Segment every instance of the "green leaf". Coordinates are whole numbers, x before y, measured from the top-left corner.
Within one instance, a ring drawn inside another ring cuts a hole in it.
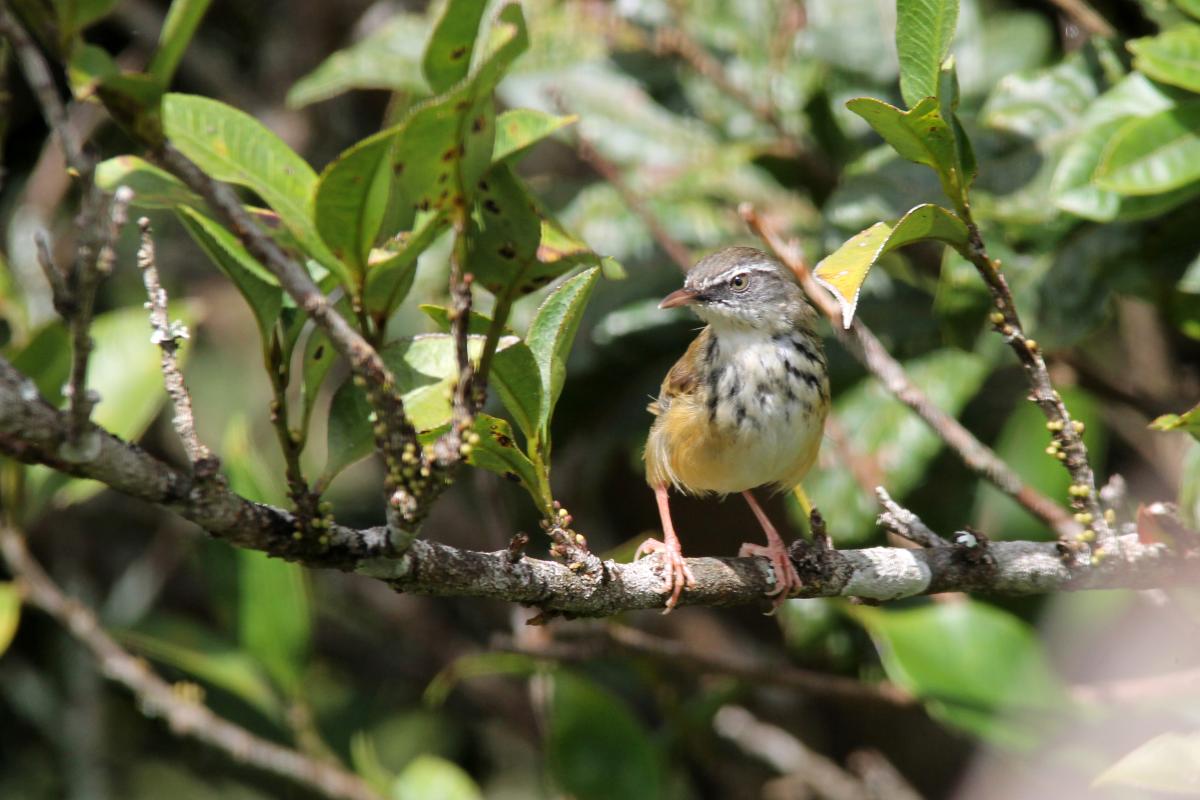
[[[379,353],[393,373],[410,420],[420,433],[437,429],[450,421],[452,386],[458,375],[454,338],[445,334],[426,334],[393,342]],[[328,457],[323,480],[327,482],[348,465],[370,454],[374,443],[370,409],[361,390],[348,379],[335,393],[331,406],[328,433]],[[471,336],[468,342],[468,357],[477,360],[482,352],[483,336]],[[500,349],[515,342],[510,339],[500,341]]]
[[[996,452],[1029,485],[1036,486],[1046,497],[1067,499],[1070,476],[1060,461],[1044,453],[1049,441],[1045,418],[1035,405],[1022,399],[1008,418],[994,445]],[[1009,539],[1046,539],[1054,536],[1043,523],[1031,515],[1010,498],[993,487],[982,484],[976,499],[974,518],[979,528],[993,533],[995,537]],[[1106,438],[1105,426],[1095,401],[1080,389],[1067,387],[1061,393],[1073,419],[1085,423],[1084,440],[1093,464],[1105,464]]]
[[[1163,431],[1183,430],[1200,441],[1200,403],[1182,414],[1167,414],[1157,417],[1150,423],[1149,427],[1154,430]]]
[[[333,54],[292,86],[286,97],[287,106],[294,109],[331,98],[353,89],[370,89],[423,94],[429,90],[422,74],[419,49],[414,43],[426,41],[431,25],[423,14],[398,13],[367,37],[353,45]]]
[[[1200,19],[1200,0],[1175,0],[1175,5],[1180,9],[1195,19]]]
[[[301,431],[307,431],[310,418],[318,396],[320,388],[337,358],[337,352],[326,333],[320,328],[314,327],[309,334],[306,342],[303,356],[301,392],[302,408]]]
[[[618,797],[630,799],[663,797],[665,790],[662,757],[658,748],[645,729],[621,699],[591,682],[564,670],[558,670],[553,677],[553,693],[546,740],[546,760],[552,777],[565,794],[583,800],[597,800]]]
[[[12,358],[12,366],[23,375],[34,381],[41,396],[57,408],[63,401],[62,388],[69,379],[72,359],[70,337],[67,328],[57,320],[46,324],[37,331],[21,351]]]
[[[1187,186],[1200,179],[1200,102],[1183,105],[1126,123],[1115,135],[1095,173],[1097,186],[1126,195],[1154,195]]]
[[[835,397],[833,413],[845,435],[843,446],[856,457],[867,460],[879,476],[879,480],[898,500],[922,483],[927,466],[942,447],[942,441],[919,417],[875,380],[867,379]],[[863,490],[849,470],[838,468],[815,468],[804,481],[804,487],[816,506],[823,508],[838,508],[840,512],[827,518],[829,533],[839,545],[859,544],[878,534],[875,521],[878,510],[877,498]],[[959,351],[946,349],[906,362],[904,366],[914,384],[923,388],[933,404],[950,414],[957,414],[975,394],[987,374],[986,364],[981,357]]]
[[[1185,24],[1165,31],[1154,37],[1146,37],[1129,41],[1127,46],[1134,56],[1134,67],[1155,80],[1195,92],[1200,92],[1200,26]]]
[[[183,671],[240,699],[273,721],[281,724],[284,720],[283,705],[259,663],[245,651],[184,619],[164,616],[153,619],[133,630],[113,630],[114,635],[121,641],[151,659]]]
[[[146,71],[154,81],[164,90],[169,87],[177,67],[184,53],[212,0],[173,0],[167,13],[160,36],[158,47]]]
[[[939,71],[949,52],[957,24],[958,0],[897,0],[896,42],[900,66],[900,84],[902,96],[910,108],[923,98],[938,95],[937,87]]]
[[[1095,778],[1092,787],[1127,787],[1184,796],[1195,796],[1200,785],[1200,731],[1168,732],[1151,739],[1127,754]]]
[[[496,354],[492,364],[491,382],[496,388],[505,407],[513,417],[528,442],[535,439],[542,419],[542,410],[546,403],[546,392],[542,382],[542,372],[532,350],[525,342],[518,342]]]
[[[15,583],[11,581],[0,582],[0,657],[6,651],[14,638],[18,627],[22,602],[22,596]]]
[[[1120,117],[1103,122],[1085,131],[1067,146],[1054,173],[1050,189],[1057,207],[1081,217],[1098,222],[1149,218],[1160,215],[1200,193],[1200,182],[1160,194],[1145,196],[1125,196],[1096,185],[1096,173],[1103,156],[1115,134],[1129,121],[1129,117]]]
[[[903,111],[875,98],[861,97],[846,102],[847,108],[861,117],[904,158],[931,167],[938,176],[944,191],[957,207],[967,202],[967,191],[974,176],[973,158],[960,151],[959,137],[954,127],[946,121],[937,97],[922,98],[910,111]]]
[[[94,174],[97,185],[106,192],[113,192],[122,185],[129,187],[134,193],[132,204],[137,207],[151,209],[174,209],[180,206],[187,206],[204,209],[204,201],[169,173],[135,156],[118,156],[102,162],[98,165]]]
[[[432,245],[449,226],[446,215],[439,212],[417,213],[412,231],[401,234],[382,248],[372,252],[369,260],[364,302],[369,313],[378,319],[386,319],[399,305],[411,289],[415,276],[419,256]]]
[[[480,0],[447,0],[426,47],[422,62],[423,71],[433,93],[442,93],[460,81],[468,74],[474,46],[480,23],[487,3]]]
[[[481,438],[466,458],[468,464],[497,474],[512,482],[521,484],[531,496],[538,508],[542,510],[551,508],[552,498],[542,496],[537,469],[530,459],[517,447],[511,428],[506,420],[481,413],[476,415],[472,430]],[[430,444],[448,430],[447,425],[421,434],[422,444]]]
[[[279,317],[283,299],[282,291],[275,278],[260,265],[228,230],[202,213],[190,207],[185,206],[178,209],[178,218],[204,252],[221,271],[230,279],[249,305],[258,325],[264,348],[270,340],[274,326]]]
[[[482,651],[460,656],[455,659],[432,679],[426,688],[423,697],[426,706],[435,707],[443,705],[457,684],[463,681],[478,677],[502,675],[507,676],[527,677],[539,671],[539,660],[525,653],[512,653],[500,651]]]
[[[495,132],[492,92],[512,61],[528,47],[528,38],[524,17],[518,5],[510,4],[501,9],[492,30],[493,48],[470,78],[446,94],[417,107],[404,122],[392,129],[397,134],[393,170],[399,177],[400,193],[405,202],[422,209],[452,209],[464,214],[478,181],[490,165]]]
[[[548,295],[539,308],[528,330],[526,341],[538,366],[542,387],[542,402],[538,418],[538,428],[542,442],[548,441],[549,423],[565,380],[566,362],[585,307],[599,275],[599,268],[592,268],[568,280]]]
[[[190,95],[171,93],[164,96],[162,106],[163,122],[167,136],[180,150],[214,178],[247,187],[255,192],[273,209],[309,255],[336,274],[348,288],[354,286],[347,268],[328,249],[320,237],[313,222],[312,203],[317,177],[311,167],[278,137],[250,115],[212,99]]]
[[[391,177],[389,156],[396,139],[392,132],[385,131],[367,138],[346,150],[323,170],[316,188],[314,211],[318,231],[335,256],[349,265],[360,283],[366,270],[369,253],[379,232],[387,207]]]
[[[421,304],[419,308],[435,325],[441,333],[450,333],[452,329],[449,310],[442,306],[430,304]],[[492,321],[489,317],[473,310],[470,315],[468,326],[468,333],[484,335],[490,330]],[[511,330],[506,325],[504,329],[505,334],[512,334]]]
[[[1068,700],[1060,682],[1051,669],[1033,628],[1015,616],[981,601],[967,600],[961,602],[933,603],[915,609],[852,607],[847,611],[866,628],[877,648],[889,679],[924,700],[930,713],[946,722],[994,740],[1013,745],[1031,745],[1053,732],[1046,723],[1063,715]]]
[[[256,551],[238,549],[238,638],[243,649],[261,663],[273,680],[287,695],[296,696],[301,692],[309,655],[312,615],[304,570],[299,566]]]
[[[575,114],[559,116],[532,109],[518,108],[503,112],[496,120],[496,129],[493,153],[493,162],[512,161],[523,155],[535,144],[556,132],[578,121],[579,117]]]
[[[833,294],[841,306],[843,327],[849,329],[855,312],[861,288],[871,267],[887,253],[912,243],[925,240],[938,240],[950,245],[961,252],[965,252],[968,244],[968,232],[964,223],[955,215],[942,207],[930,204],[924,204],[911,209],[893,226],[880,222],[854,236],[818,264],[813,273],[816,280]]]
[[[117,4],[118,0],[54,0],[54,5],[62,32],[63,39],[67,39],[108,15]]]
[[[423,754],[414,758],[395,780],[389,796],[393,800],[482,800],[483,794],[468,773],[452,762],[435,755]]]

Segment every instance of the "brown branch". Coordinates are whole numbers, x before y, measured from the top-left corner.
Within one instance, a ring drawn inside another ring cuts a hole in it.
[[[622,201],[645,225],[660,248],[668,255],[681,271],[686,272],[691,268],[693,261],[691,254],[685,246],[669,234],[657,216],[649,207],[640,195],[631,189],[622,175],[620,168],[602,155],[580,132],[576,130],[577,144],[577,152],[580,158],[591,167],[607,182],[613,187]]]
[[[1038,342],[1025,335],[1010,289],[997,261],[988,255],[978,227],[971,216],[969,207],[958,209],[969,231],[969,246],[965,255],[976,267],[991,293],[995,309],[991,315],[991,322],[1017,355],[1032,390],[1031,398],[1039,407],[1048,421],[1047,428],[1051,433],[1051,444],[1047,452],[1062,461],[1072,480],[1070,495],[1072,505],[1076,510],[1075,519],[1085,530],[1072,534],[1059,528],[1060,539],[1085,543],[1095,541],[1091,556],[1098,561],[1107,557],[1118,543],[1116,532],[1109,524],[1098,494],[1086,447],[1082,439],[1083,423],[1072,419],[1058,392],[1054,388]]]
[[[1088,34],[1106,38],[1115,37],[1117,33],[1110,23],[1084,0],[1049,0],[1052,4],[1059,8],[1070,21]]]
[[[1064,509],[1025,483],[1005,462],[954,418],[935,405],[908,377],[905,371],[861,320],[854,319],[849,330],[843,328],[840,308],[828,292],[817,284],[807,266],[795,251],[783,243],[766,221],[747,203],[739,209],[743,218],[779,260],[795,272],[812,303],[832,321],[832,329],[839,340],[882,385],[898,399],[918,414],[961,459],[968,467],[998,487],[1063,537],[1076,535],[1081,528]]]
[[[189,338],[186,327],[170,321],[168,311],[168,296],[161,284],[156,265],[155,248],[149,218],[143,217],[138,220],[141,238],[136,260],[147,292],[150,322],[153,329],[152,341],[159,345],[161,352],[161,369],[166,390],[173,404],[173,425],[197,476],[213,476],[219,468],[219,463],[207,446],[202,443],[197,433],[191,399],[176,355],[179,347],[179,340]]]
[[[99,443],[96,457],[85,463],[64,461],[57,451],[68,434],[68,416],[39,398],[35,385],[0,358],[0,453],[26,463],[44,464],[66,474],[97,480],[116,490],[172,510],[233,545],[258,550],[313,567],[349,570],[388,582],[395,590],[429,595],[492,598],[534,606],[552,614],[606,616],[632,609],[662,608],[665,600],[658,559],[648,557],[626,565],[603,560],[596,569],[575,570],[558,562],[513,556],[509,551],[475,552],[417,539],[401,558],[395,558],[386,527],[357,530],[334,524],[324,529],[325,543],[294,537],[296,518],[288,512],[241,498],[219,481],[198,481],[93,425],[89,429]],[[1122,537],[1121,547],[1102,569],[1064,560],[1057,542],[992,542],[986,561],[972,557],[970,547],[940,547],[914,550],[885,547],[835,551],[800,541],[792,554],[804,583],[800,597],[859,597],[879,601],[951,591],[1017,595],[1102,588],[1154,588],[1194,583],[1200,573],[1200,552],[1140,544],[1135,535]],[[680,605],[730,606],[762,603],[772,581],[771,570],[758,558],[698,558],[687,560],[698,584],[684,593]]]
[[[381,800],[381,796],[360,778],[334,763],[315,759],[265,739],[215,714],[198,698],[188,696],[154,672],[145,661],[124,650],[100,625],[93,610],[65,595],[30,554],[21,535],[12,529],[0,527],[0,553],[19,583],[24,601],[46,612],[90,651],[105,676],[129,689],[137,699],[138,707],[150,717],[161,717],[175,736],[192,738],[223,752],[233,760],[281,777],[326,797],[347,800]]]

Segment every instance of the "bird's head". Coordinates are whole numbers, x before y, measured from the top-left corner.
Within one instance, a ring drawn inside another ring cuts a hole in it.
[[[716,252],[699,261],[688,273],[683,287],[667,296],[660,304],[660,309],[689,305],[701,319],[718,329],[760,330],[771,333],[793,329],[802,324],[807,327],[812,325],[814,312],[791,270],[761,251],[747,247],[732,247]]]

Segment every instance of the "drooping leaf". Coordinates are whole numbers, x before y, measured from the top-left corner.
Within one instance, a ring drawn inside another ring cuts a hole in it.
[[[1097,776],[1093,782],[1093,787],[1128,787],[1179,796],[1195,796],[1200,785],[1200,730],[1182,732],[1167,732],[1153,738],[1128,753]]]
[[[958,0],[897,0],[896,43],[900,66],[900,84],[902,96],[910,108],[923,98],[937,95],[938,74],[943,62],[949,54],[958,19]]]
[[[1155,195],[1188,186],[1200,179],[1200,102],[1183,105],[1126,123],[1114,136],[1095,172],[1095,181],[1098,186],[1125,195]]]
[[[493,154],[493,162],[512,161],[525,154],[532,146],[556,132],[578,121],[578,115],[559,116],[532,109],[519,108],[505,111],[496,119],[496,130]]]
[[[588,299],[599,275],[599,268],[592,268],[566,281],[547,297],[539,308],[529,328],[526,341],[538,365],[542,384],[542,404],[537,425],[542,433],[542,441],[546,441],[550,420],[565,379],[566,361]]]
[[[317,182],[314,207],[317,230],[334,255],[347,263],[354,272],[356,279],[361,282],[367,267],[368,256],[377,236],[387,208],[391,175],[389,156],[396,137],[389,131],[385,131],[362,140],[345,151],[325,168]]]
[[[167,13],[159,39],[158,47],[146,71],[152,79],[164,90],[169,87],[177,67],[194,35],[212,0],[173,0]]]
[[[565,794],[584,800],[618,797],[633,799],[662,797],[664,788],[662,757],[656,745],[642,725],[619,698],[595,684],[565,670],[559,670],[554,675],[553,694],[546,741],[547,761],[552,777]],[[613,769],[613,764],[619,764],[621,769]]]
[[[487,3],[480,0],[447,0],[426,46],[422,61],[422,68],[427,81],[435,94],[443,92],[467,76],[471,62],[472,54],[482,17]]]
[[[194,239],[219,269],[230,279],[246,301],[255,317],[264,344],[269,341],[274,326],[279,317],[282,301],[282,291],[273,275],[269,273],[248,253],[237,239],[225,228],[199,211],[185,206],[178,209],[178,218]]]
[[[1061,683],[1052,671],[1034,631],[1017,617],[981,601],[968,600],[960,602],[935,603],[913,609],[854,607],[849,613],[870,632],[889,678],[922,699],[931,713],[945,722],[994,740],[1017,746],[1031,746],[1054,730],[1049,723],[1064,714],[1068,702]]]
[[[309,255],[339,276],[345,285],[353,286],[348,270],[328,249],[316,230],[312,213],[312,200],[317,177],[311,167],[278,137],[250,115],[212,99],[190,95],[171,93],[164,96],[162,104],[163,123],[167,136],[180,150],[214,178],[247,187],[257,193],[274,210]]]
[[[820,262],[812,272],[817,281],[834,295],[841,307],[843,327],[849,329],[855,312],[861,288],[871,267],[884,255],[903,246],[924,240],[938,240],[965,252],[968,241],[968,230],[959,218],[940,206],[925,204],[911,209],[893,226],[880,222],[857,234]]]
[[[1134,55],[1134,67],[1153,79],[1194,92],[1200,92],[1200,25],[1185,24],[1165,31],[1155,36],[1135,39],[1128,42],[1127,47]]]
[[[19,622],[22,603],[21,593],[13,581],[2,581],[0,585],[0,657],[6,651],[15,636]]]
[[[821,468],[814,469],[804,481],[805,490],[818,508],[839,508],[839,514],[827,517],[828,532],[839,545],[860,544],[876,534],[877,498],[863,490],[849,470],[824,466],[843,463],[848,458],[862,459],[878,475],[878,479],[898,499],[920,484],[926,468],[943,444],[927,424],[876,381],[869,379],[835,397],[833,414],[843,435],[841,441],[825,441],[822,447]],[[988,371],[983,358],[947,348],[904,364],[911,380],[925,392],[936,406],[951,414],[957,414],[977,391]],[[849,454],[839,455],[844,447]]]
[[[371,89],[424,94],[429,90],[421,70],[419,42],[426,41],[431,25],[423,14],[398,13],[364,39],[331,55],[315,69],[296,82],[287,93],[286,102],[289,108],[298,108],[331,98],[353,89]]]

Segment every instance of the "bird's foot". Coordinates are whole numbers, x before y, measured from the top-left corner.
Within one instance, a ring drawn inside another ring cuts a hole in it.
[[[634,561],[644,555],[660,554],[663,560],[664,574],[663,592],[670,595],[663,613],[667,614],[676,606],[684,588],[693,588],[696,584],[695,576],[687,565],[680,548],[677,544],[673,547],[653,538],[649,538],[640,544],[634,555]]]
[[[752,543],[742,543],[738,553],[739,557],[764,557],[770,562],[775,579],[775,588],[767,592],[767,596],[774,598],[774,605],[770,614],[774,614],[786,599],[803,587],[803,583],[789,555],[787,548],[781,542],[777,544],[760,545]]]

